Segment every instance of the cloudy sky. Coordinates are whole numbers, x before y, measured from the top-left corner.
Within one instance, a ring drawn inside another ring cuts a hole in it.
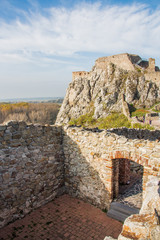
[[[156,64],[160,66],[160,0],[140,0],[136,1],[128,0],[106,0],[102,1],[90,0],[58,0],[0,0],[0,99],[10,98],[35,97],[51,97],[64,96],[68,85],[72,77],[72,71],[84,70],[89,71],[98,57],[106,56],[125,52],[137,54],[144,58],[152,57],[156,59]]]

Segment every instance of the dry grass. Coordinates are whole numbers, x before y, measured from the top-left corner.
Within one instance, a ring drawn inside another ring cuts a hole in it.
[[[0,105],[0,123],[3,123],[12,120],[20,121],[24,121],[28,123],[32,123],[49,124],[54,124],[60,107],[60,105],[56,103],[30,103],[23,102],[19,103],[12,103],[14,104],[7,103],[3,104],[2,102]]]

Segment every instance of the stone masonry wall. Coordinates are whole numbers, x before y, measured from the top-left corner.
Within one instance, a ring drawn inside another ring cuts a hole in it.
[[[116,160],[122,161],[126,159],[133,161],[143,166],[143,190],[146,191],[146,184],[150,176],[160,176],[160,146],[159,131],[136,130],[120,129],[104,130],[92,129],[85,129],[78,127],[65,127],[51,126],[27,125],[23,122],[11,122],[6,125],[0,125],[0,220],[0,226],[2,226],[10,221],[23,216],[32,210],[55,198],[58,194],[62,194],[64,191],[72,195],[87,201],[103,209],[108,209],[113,199],[114,195],[118,195],[118,177],[119,165],[115,168]]]
[[[73,81],[76,77],[82,76],[81,77],[87,76],[91,73],[84,71],[79,71],[75,72],[72,72],[72,77]]]
[[[127,137],[113,133],[109,131],[89,130],[82,129],[77,127],[70,127],[65,130],[63,145],[64,145],[65,165],[65,184],[70,194],[77,196],[90,202],[102,208],[106,208],[108,209],[113,198],[117,184],[115,178],[116,174],[114,168],[116,159],[128,159],[134,161],[142,166],[143,166],[143,189],[144,191],[148,180],[148,176],[160,176],[160,144],[159,140],[155,140],[154,136],[155,132],[150,132],[150,138],[140,138],[140,132],[139,134],[133,131],[135,135],[132,136],[132,131],[127,133]],[[145,135],[149,137],[148,131]],[[116,171],[119,171],[118,167]]]
[[[110,175],[106,169],[106,165],[105,156],[103,156],[105,152],[101,143],[99,134],[81,130],[82,129],[76,128],[70,128],[64,131],[64,138],[63,142],[65,159],[65,185],[68,193],[74,196],[78,197],[91,203],[103,209],[108,208],[110,201],[110,194],[107,189],[109,186],[106,181],[110,176]]]
[[[96,67],[104,70],[106,68],[107,64],[109,64],[111,62],[116,65],[117,65],[121,68],[129,71],[133,71],[134,69],[133,62],[137,63],[136,62],[141,59],[140,58],[140,57],[136,55],[133,55],[125,53],[124,54],[120,54],[107,57],[102,57],[97,59],[96,62]]]
[[[34,209],[55,198],[56,195],[63,193],[64,180],[63,169],[64,163],[62,147],[62,129],[58,127],[54,126],[27,125],[23,122],[11,122],[6,125],[0,125],[0,227],[17,218],[22,217],[29,212]]]
[[[146,81],[151,81],[156,83],[159,88],[160,82],[160,72],[159,71],[155,72],[151,72],[153,71],[145,73],[145,76],[144,74]]]

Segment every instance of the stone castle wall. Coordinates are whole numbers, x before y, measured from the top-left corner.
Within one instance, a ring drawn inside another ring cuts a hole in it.
[[[106,70],[106,69],[110,62],[111,63],[112,63],[118,66],[118,67],[128,71],[135,71],[135,66],[134,66],[141,58],[137,55],[130,54],[124,53],[126,54],[121,54],[105,57],[101,57],[96,60],[95,65],[97,69]],[[146,81],[151,81],[160,84],[160,71],[156,71],[155,63],[155,59],[151,58],[150,57],[146,69],[147,70],[145,74]],[[85,77],[89,76],[90,72],[82,71],[78,71],[76,72],[72,72],[72,77],[73,81],[76,77]],[[143,67],[145,68],[144,65]]]
[[[98,69],[102,69],[105,70],[107,65],[111,62],[116,65],[120,68],[121,68],[128,71],[134,71],[134,66],[131,61],[131,57],[130,59],[129,54],[120,54],[116,55],[107,57],[102,57],[97,59],[96,62],[96,66]],[[133,59],[134,55],[132,58]],[[138,62],[138,59],[137,60]]]
[[[159,87],[160,85],[160,71],[155,72],[157,71],[150,71],[146,73],[144,74],[146,75],[144,75],[146,79],[146,81],[148,81],[155,82]]]
[[[117,174],[114,168],[116,160],[129,159],[143,166],[143,190],[146,191],[146,184],[149,176],[160,176],[160,152],[159,131],[154,131],[150,132],[146,130],[130,130],[126,129],[100,130],[95,129],[91,130],[77,127],[66,127],[50,126],[28,125],[23,122],[11,122],[6,125],[0,125],[0,168],[1,172],[0,179],[0,218],[1,226],[15,219],[23,216],[32,210],[55,198],[59,194],[65,192],[89,202],[103,209],[108,209],[113,198],[114,194],[114,189],[118,189],[118,181],[115,177]],[[121,169],[117,167],[117,172]]]
[[[62,147],[62,132],[61,128],[53,126],[49,126],[27,125],[23,122],[11,122],[7,125],[0,125],[0,226],[2,226],[10,221],[23,216],[32,210],[55,198],[56,195],[63,193],[64,179],[63,171],[64,163]]]
[[[111,198],[109,190],[110,184],[105,180],[110,179],[110,173],[107,168],[107,162],[105,158],[105,151],[103,148],[103,141],[99,133],[94,133],[77,128],[69,128],[64,131],[64,141],[63,141],[65,160],[65,184],[68,193],[72,195],[83,199],[103,209],[109,208]]]
[[[83,77],[88,76],[90,73],[86,71],[78,71],[76,72],[72,72],[72,78],[73,80],[77,77],[81,77],[79,76]]]
[[[151,71],[155,71],[155,59],[151,58],[149,58],[149,65],[148,69]]]
[[[160,141],[160,130],[151,131],[146,129],[130,129],[124,127],[120,128],[108,129],[107,132],[114,133],[117,135],[127,137],[125,138],[132,139],[133,141],[137,139],[148,140],[150,142],[154,141],[156,142]]]
[[[160,176],[160,143],[157,139],[159,135],[158,132],[146,132],[140,130],[138,131],[128,131],[126,137],[122,134],[116,134],[105,130],[103,131],[98,131],[86,130],[75,127],[70,127],[65,130],[64,141],[65,169],[65,184],[70,194],[74,195],[86,200],[102,208],[109,208],[110,203],[113,199],[114,194],[114,189],[117,189],[118,185],[118,180],[114,178],[118,174],[114,171],[114,167],[116,159],[129,159],[143,166],[143,190],[145,190],[149,175]],[[144,134],[146,138],[142,138]],[[125,128],[123,131],[127,131]]]

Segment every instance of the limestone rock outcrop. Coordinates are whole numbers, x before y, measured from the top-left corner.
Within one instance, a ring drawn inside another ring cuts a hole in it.
[[[123,96],[127,104],[132,104],[137,107],[150,107],[160,100],[160,73],[159,68],[155,67],[153,59],[149,61],[143,61],[138,55],[124,54],[120,54],[114,56],[101,58],[97,59],[94,66],[90,72],[73,72],[73,79],[69,86],[56,122],[58,124],[64,124],[68,123],[70,119],[78,117],[89,112],[94,112],[94,118],[106,117],[111,112],[122,112],[122,102]]]

